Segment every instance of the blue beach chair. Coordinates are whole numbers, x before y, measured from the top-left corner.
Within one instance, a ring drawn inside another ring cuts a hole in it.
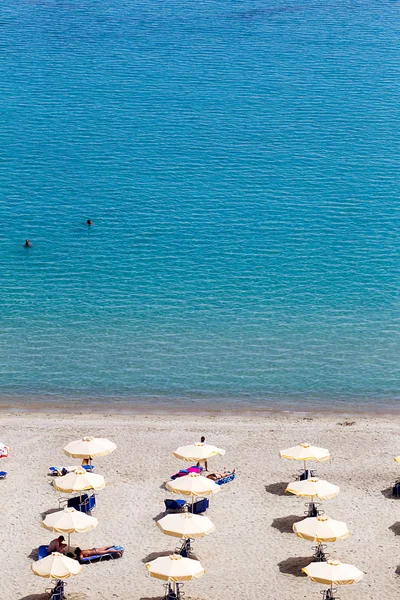
[[[63,600],[66,598],[65,593],[65,587],[66,583],[61,580],[57,580],[55,583],[55,587],[51,589],[46,589],[46,592],[49,593],[49,600]]]
[[[49,475],[56,476],[67,474],[68,472],[64,467],[50,466],[49,469]],[[92,465],[83,465],[81,466],[77,465],[76,469],[81,468],[85,470],[86,471],[91,472],[96,468]]]
[[[70,508],[74,508],[80,512],[89,513],[96,507],[96,498],[95,494],[89,495],[84,493],[81,497],[77,496],[69,499],[65,498],[59,498],[59,508],[62,508],[66,506]]]
[[[38,549],[38,560],[40,560],[44,558],[49,555],[48,549],[48,545],[40,545]]]
[[[194,514],[200,514],[206,512],[206,511],[209,506],[209,499],[207,498],[199,498],[192,504],[188,506],[189,513],[190,512]]]
[[[122,557],[115,552],[119,552],[124,553],[124,549],[122,546],[118,546],[114,545],[112,548],[116,551],[114,552],[110,551],[109,553],[105,554],[94,555],[89,557],[81,558],[78,559],[80,564],[87,564],[95,562],[100,562],[104,560],[111,560],[116,559]]]
[[[0,479],[5,479],[7,475],[7,472],[3,471],[0,471]]]
[[[164,499],[165,507],[167,512],[182,512],[184,511],[187,504],[186,500],[180,499],[176,500],[170,499],[166,499],[165,501]]]

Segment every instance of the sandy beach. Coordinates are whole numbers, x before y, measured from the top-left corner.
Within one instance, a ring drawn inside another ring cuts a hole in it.
[[[0,468],[9,472],[7,479],[0,482],[2,509],[0,555],[0,600],[41,600],[48,597],[42,592],[49,582],[33,575],[29,568],[38,545],[48,543],[55,535],[39,526],[45,512],[57,508],[60,494],[53,489],[47,470],[50,465],[73,464],[71,459],[64,460],[61,449],[68,442],[88,434],[109,438],[117,443],[118,449],[111,456],[95,460],[96,472],[105,475],[108,485],[98,496],[98,507],[94,513],[100,524],[93,532],[72,536],[72,543],[84,548],[115,544],[124,546],[126,554],[119,560],[84,566],[82,574],[68,580],[67,591],[70,600],[155,600],[163,596],[162,582],[148,577],[145,562],[174,549],[180,540],[161,534],[154,522],[163,515],[164,498],[173,497],[162,485],[184,464],[171,454],[178,446],[196,441],[205,433],[208,442],[226,449],[226,456],[212,459],[210,468],[236,468],[237,480],[225,486],[213,500],[207,513],[217,529],[207,538],[195,541],[195,552],[206,571],[205,577],[185,584],[185,600],[275,599],[279,600],[318,599],[324,586],[310,582],[300,571],[312,559],[311,543],[297,538],[291,530],[292,523],[303,518],[304,500],[281,493],[300,465],[278,459],[279,450],[303,441],[329,448],[334,461],[317,465],[318,475],[341,487],[339,497],[323,503],[324,512],[333,518],[347,522],[352,536],[329,546],[330,555],[357,566],[366,574],[359,584],[341,588],[339,594],[342,600],[397,598],[400,567],[400,501],[389,497],[386,490],[400,473],[400,468],[392,459],[400,450],[398,435],[400,417],[332,415],[319,416],[252,414],[228,416],[162,415],[12,414],[1,415],[1,441],[11,447],[10,458],[1,461]]]

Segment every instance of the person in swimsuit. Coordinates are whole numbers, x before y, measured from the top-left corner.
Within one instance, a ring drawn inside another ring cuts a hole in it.
[[[122,550],[118,550],[115,546],[106,546],[108,547],[95,548],[83,550],[78,547],[75,550],[75,554],[76,558],[80,559],[95,556],[109,554],[113,554],[117,556],[122,556],[123,552]]]
[[[86,223],[89,227],[93,225],[93,222],[89,219],[87,219]]]
[[[28,239],[26,239],[25,243],[23,245],[24,247],[29,248],[32,246],[32,245]]]

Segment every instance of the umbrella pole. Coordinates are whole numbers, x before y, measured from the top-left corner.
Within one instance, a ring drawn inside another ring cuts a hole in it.
[[[68,552],[70,552],[70,533],[68,533]]]

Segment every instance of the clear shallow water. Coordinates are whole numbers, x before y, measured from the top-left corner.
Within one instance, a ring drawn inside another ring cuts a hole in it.
[[[285,1],[180,2],[48,0],[2,0],[0,14],[0,394],[11,398],[51,397],[160,402],[175,398],[219,405],[229,399],[237,404],[339,407],[395,405],[400,395],[400,249],[399,166],[400,26],[398,2],[303,2]],[[27,236],[34,244],[30,250],[20,246]],[[90,230],[82,224],[89,217],[96,223]]]

